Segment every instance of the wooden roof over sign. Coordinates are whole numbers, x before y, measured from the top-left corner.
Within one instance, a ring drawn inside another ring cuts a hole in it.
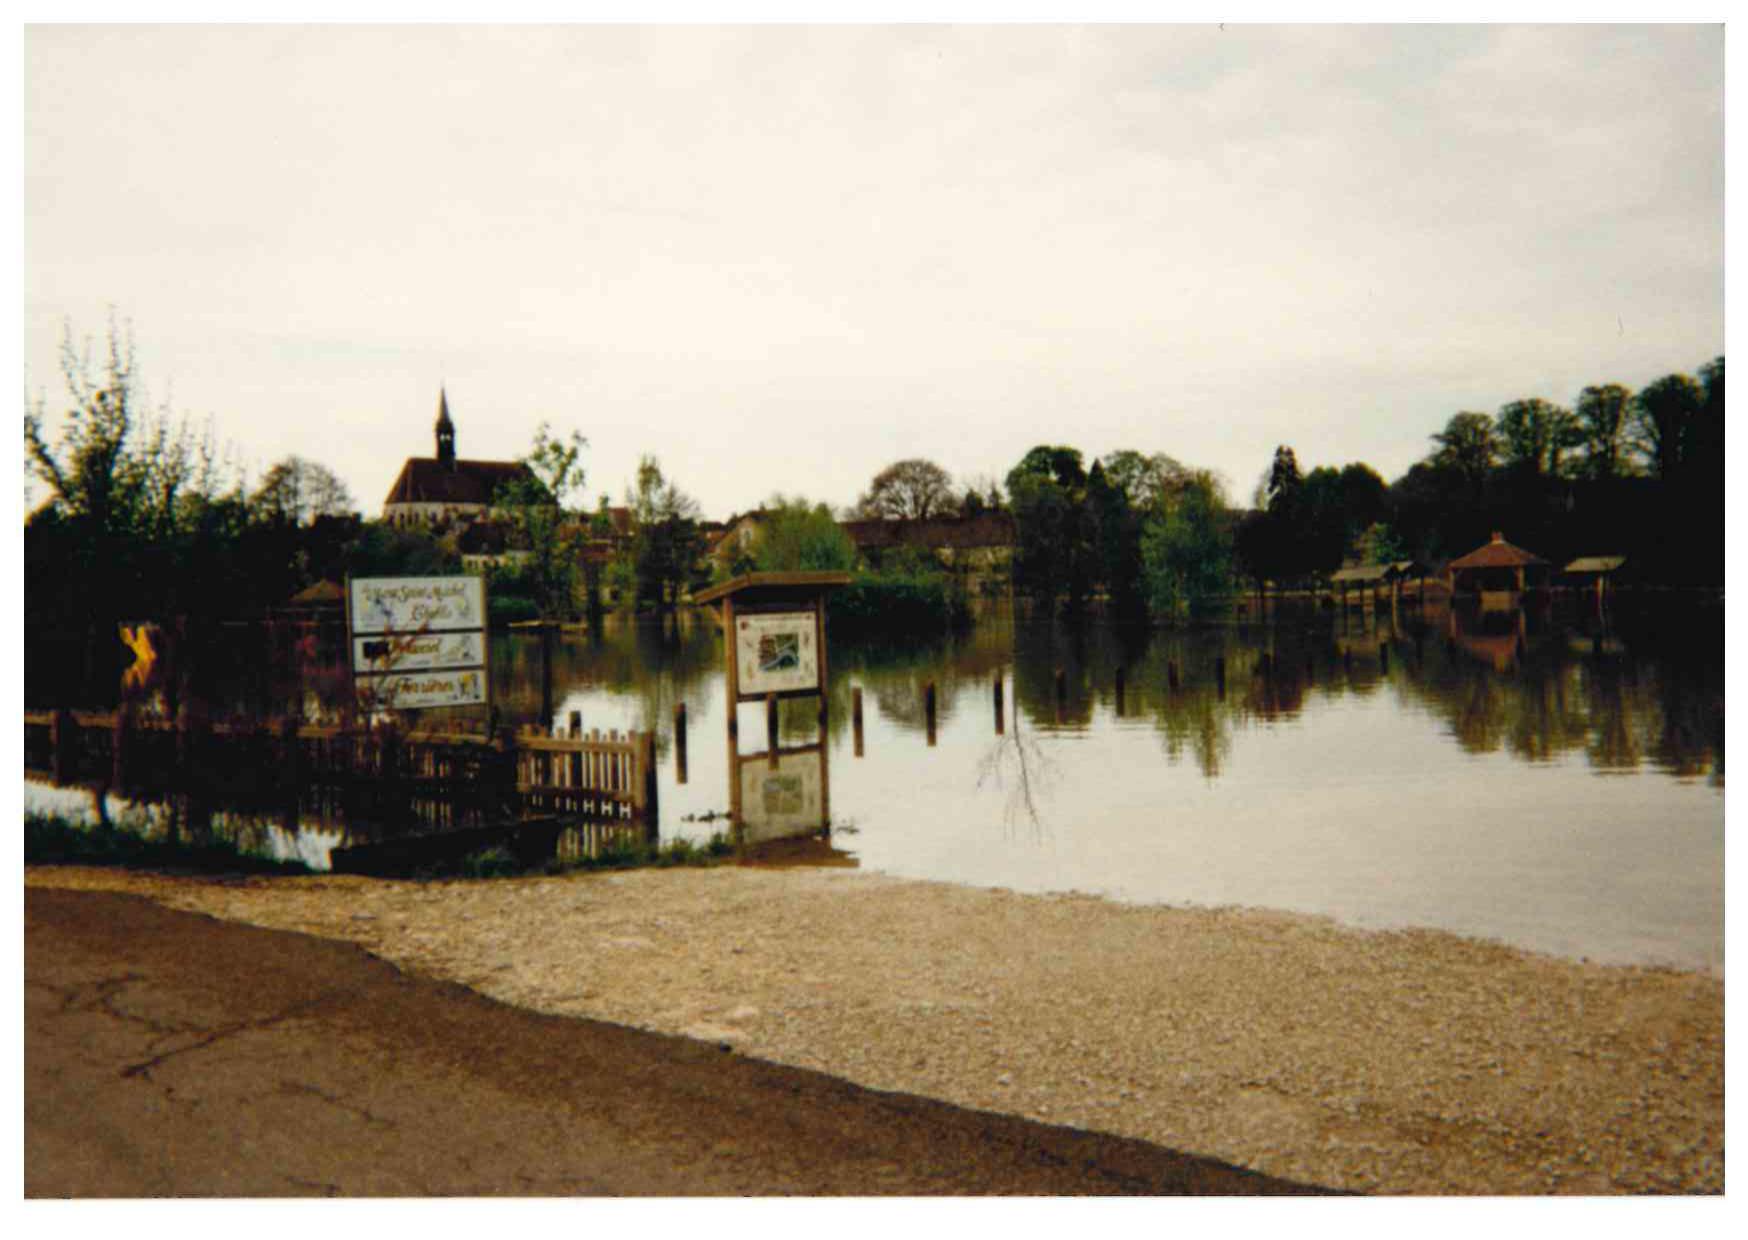
[[[1626,556],[1591,556],[1578,558],[1567,564],[1564,571],[1568,573],[1606,573],[1614,571],[1622,567],[1626,561]]]
[[[699,604],[716,603],[730,596],[772,594],[792,595],[809,592],[823,594],[827,590],[849,584],[851,573],[840,571],[792,571],[788,572],[757,572],[745,574],[695,594],[692,599]]]

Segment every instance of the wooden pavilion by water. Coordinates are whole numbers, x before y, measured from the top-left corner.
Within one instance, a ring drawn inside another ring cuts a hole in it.
[[[1489,542],[1468,554],[1451,561],[1447,567],[1453,598],[1465,597],[1478,598],[1485,608],[1518,606],[1527,593],[1546,590],[1554,567],[1540,556],[1507,542],[1501,532],[1494,531]]]

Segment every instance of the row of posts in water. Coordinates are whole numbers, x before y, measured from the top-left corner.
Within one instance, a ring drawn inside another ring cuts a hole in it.
[[[674,707],[673,730],[678,784],[686,784],[688,776],[688,715],[685,701]],[[863,689],[858,685],[852,689],[851,708],[854,756],[864,756],[864,722]],[[937,691],[935,682],[929,680],[922,688],[927,745],[934,746],[937,740]],[[777,697],[770,695],[765,699],[768,752],[774,765],[779,748],[779,717]],[[1004,676],[999,671],[993,676],[992,689],[995,734],[1005,734]],[[1067,672],[1059,666],[1054,673],[1055,699],[1060,712],[1068,701]],[[1226,693],[1227,669],[1225,656],[1216,656],[1213,667],[1216,693],[1223,699]],[[1123,715],[1126,689],[1126,669],[1119,665],[1116,669],[1114,683],[1117,714]],[[1264,651],[1259,658],[1259,670],[1266,680],[1273,680],[1279,664],[1275,655]],[[1167,687],[1174,693],[1182,688],[1182,681],[1177,660],[1167,661]],[[1388,676],[1390,664],[1390,642],[1380,641],[1378,655],[1382,672]],[[1305,664],[1306,679],[1315,680],[1316,656],[1307,654]],[[1353,656],[1351,649],[1343,651],[1343,666],[1351,671]],[[1415,653],[1417,661],[1423,656],[1423,637],[1415,637]]]

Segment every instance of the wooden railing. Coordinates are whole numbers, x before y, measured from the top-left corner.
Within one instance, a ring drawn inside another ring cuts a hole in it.
[[[116,712],[56,710],[24,713],[25,775],[61,786],[100,788],[131,799],[177,803],[195,826],[217,808],[273,814],[291,828],[304,819],[431,831],[459,830],[533,816],[560,816],[655,823],[658,815],[653,733],[582,733],[574,717],[567,736],[550,736],[526,727],[512,736],[309,724],[295,721],[209,722],[185,712],[176,721]]]

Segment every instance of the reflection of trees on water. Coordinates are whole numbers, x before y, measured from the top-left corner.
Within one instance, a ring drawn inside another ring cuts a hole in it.
[[[1708,775],[1720,787],[1723,779],[1722,645],[1692,633],[1680,613],[1670,612],[1662,629],[1639,632],[1635,649],[1618,639],[1545,615],[1526,623],[1523,644],[1503,671],[1493,662],[1489,645],[1460,631],[1424,670],[1402,678],[1403,690],[1444,720],[1468,753],[1509,752],[1529,761],[1546,761],[1581,751],[1591,765],[1603,770],[1632,770],[1648,760],[1678,776]]]
[[[1042,838],[1047,828],[1039,807],[1040,799],[1046,795],[1055,775],[1054,765],[1038,744],[1024,729],[1021,719],[1016,715],[1005,735],[996,736],[979,764],[977,786],[980,791],[986,783],[993,783],[997,789],[1008,791],[1004,808],[1004,823],[1011,831],[1023,814],[1030,825],[1034,839]]]
[[[1580,752],[1598,770],[1633,770],[1648,764],[1679,775],[1723,780],[1722,619],[1666,605],[1622,614],[1553,610],[1506,617],[1458,616],[1454,632],[1443,609],[1345,616],[1317,610],[1278,610],[1271,625],[1165,629],[992,616],[968,634],[919,643],[832,642],[827,712],[832,736],[848,742],[853,685],[865,685],[867,708],[906,729],[924,730],[923,686],[933,680],[943,729],[962,711],[989,717],[993,675],[1011,667],[1010,728],[1025,720],[1029,745],[1056,729],[1083,730],[1116,711],[1115,672],[1125,671],[1124,719],[1150,722],[1169,761],[1193,760],[1210,779],[1222,773],[1237,728],[1277,725],[1334,696],[1396,693],[1445,723],[1463,750],[1547,761]],[[655,729],[662,754],[669,752],[673,706],[684,699],[696,706],[717,690],[722,664],[721,641],[709,616],[683,615],[664,624],[611,618],[595,629],[565,632],[554,639],[554,707],[573,689],[599,689],[636,699],[636,727]],[[520,633],[492,638],[494,699],[508,725],[538,717],[541,693],[539,637]],[[783,703],[779,727],[785,745],[810,744],[817,736],[816,703],[802,698]],[[332,706],[345,696],[344,667],[303,683]],[[1217,657],[1226,659],[1226,696],[1218,694],[1213,668]],[[1065,671],[1066,703],[1058,716],[1054,672]],[[444,727],[451,712],[423,712],[420,725]],[[480,711],[453,712],[457,724],[480,727]],[[1378,654],[1382,641],[1391,646],[1388,674]],[[1169,688],[1168,665],[1176,663],[1180,687]],[[1273,654],[1273,674],[1264,675],[1262,653]]]
[[[834,642],[831,651],[832,686],[830,723],[833,731],[849,723],[851,681],[865,685],[865,709],[877,709],[882,717],[912,731],[925,729],[924,688],[931,681],[936,684],[937,721],[943,727],[962,709],[973,709],[988,701],[994,674],[1013,661],[1012,623],[1001,617],[991,617],[968,633],[901,645],[875,642]]]

